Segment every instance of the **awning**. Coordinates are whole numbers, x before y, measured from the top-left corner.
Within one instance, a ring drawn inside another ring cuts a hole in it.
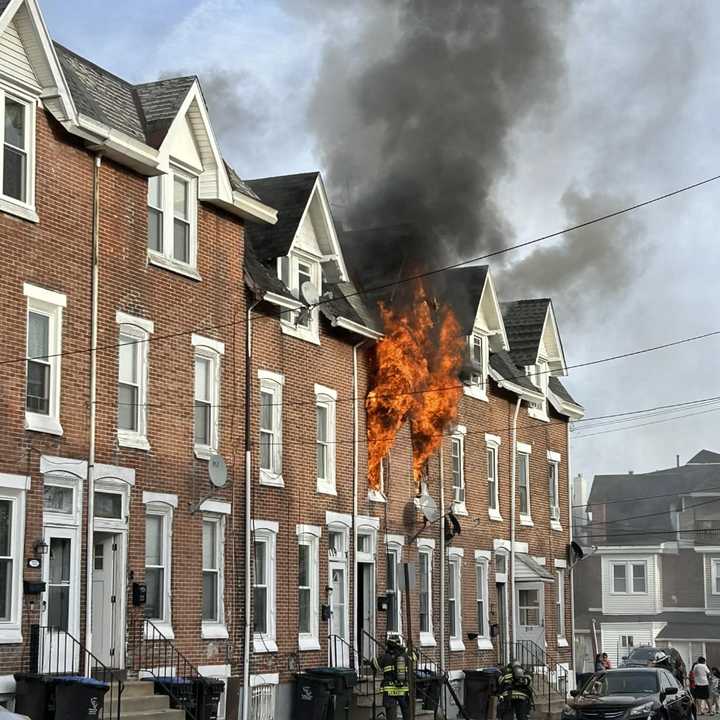
[[[666,640],[707,641],[720,641],[720,624],[711,621],[703,623],[675,621],[677,622],[668,622],[664,628],[657,634],[657,639]]]
[[[555,582],[555,577],[543,566],[536,561],[528,554],[515,552],[515,559],[516,561],[514,575],[516,581],[521,582]]]

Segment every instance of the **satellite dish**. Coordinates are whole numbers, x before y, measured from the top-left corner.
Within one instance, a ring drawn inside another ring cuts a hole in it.
[[[221,455],[215,454],[210,457],[208,470],[211,484],[215,487],[222,488],[226,485],[227,479],[227,470],[225,462]]]
[[[305,281],[301,287],[301,294],[304,301],[309,305],[317,305],[320,299],[320,295],[318,290],[311,281]]]
[[[570,544],[569,550],[572,559],[583,560],[585,553],[580,545],[577,542],[573,541]]]
[[[434,499],[427,493],[423,493],[418,497],[416,498],[415,503],[417,508],[423,515],[426,521],[430,523],[433,523],[440,519],[440,512]]]

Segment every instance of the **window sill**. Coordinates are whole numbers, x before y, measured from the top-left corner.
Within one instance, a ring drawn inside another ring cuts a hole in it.
[[[197,459],[209,461],[213,455],[217,454],[217,450],[208,446],[200,445],[194,445],[194,454]]]
[[[321,344],[318,332],[313,329],[303,329],[293,323],[281,321],[281,330],[284,334],[318,346]]]
[[[317,638],[309,637],[304,637],[300,636],[298,640],[298,647],[300,651],[319,651],[321,648],[319,640]]]
[[[555,520],[551,520],[550,525],[552,530],[562,532],[562,527],[559,521]]]
[[[465,651],[465,646],[461,638],[450,638],[449,643],[449,647],[450,651],[455,652],[460,652]]]
[[[372,489],[368,491],[368,500],[371,502],[383,503],[387,503],[387,499],[381,491]]]
[[[58,419],[53,417],[30,412],[26,412],[25,417],[25,428],[30,431],[39,432],[60,436],[63,436],[63,429]]]
[[[148,263],[199,282],[202,278],[195,268],[180,262],[173,260],[153,251],[148,250]]]
[[[463,387],[463,392],[465,396],[471,397],[480,401],[489,402],[489,399],[485,390],[481,386],[477,385],[472,385],[464,384]]]
[[[420,645],[423,647],[436,647],[437,643],[432,633],[428,633],[420,632]]]
[[[260,477],[259,479],[260,485],[279,488],[285,488],[284,481],[282,475],[277,475],[268,471],[260,469]]]
[[[477,646],[478,650],[493,650],[494,648],[492,641],[488,638],[477,638]]]
[[[520,518],[520,525],[528,527],[534,527],[534,524],[530,515],[521,515]]]
[[[557,640],[557,646],[565,648],[569,647],[569,643],[565,637],[558,637]]]
[[[0,197],[0,211],[17,217],[21,219],[35,223],[39,223],[39,217],[35,209],[29,206],[21,204],[5,197]]]
[[[259,654],[272,653],[276,653],[278,649],[275,639],[259,635],[255,635],[253,641],[253,648],[254,652]]]
[[[19,626],[13,627],[8,627],[0,628],[0,644],[13,644],[22,643],[23,639],[21,630]]]
[[[162,634],[165,639],[171,640],[175,639],[174,631],[171,624],[167,622],[162,621],[160,622],[153,622],[154,628],[148,622],[144,623],[144,630],[143,634],[145,640],[160,640],[155,631],[155,627],[158,632]]]
[[[135,433],[118,430],[117,435],[119,447],[122,447],[136,449],[144,451],[150,451],[150,445],[146,437]]]
[[[454,514],[464,516],[468,516],[467,508],[465,502],[459,503],[452,503],[453,512]]]
[[[502,522],[504,520],[503,519],[499,511],[491,508],[489,508],[488,511],[488,515],[490,520]]]
[[[335,496],[337,496],[337,490],[335,484],[329,482],[324,480],[317,479],[316,489],[317,493]]]
[[[229,635],[227,627],[224,623],[212,622],[203,621],[201,628],[201,635],[202,639],[228,639]]]

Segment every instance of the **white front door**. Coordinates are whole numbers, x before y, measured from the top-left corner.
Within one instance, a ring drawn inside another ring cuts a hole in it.
[[[361,649],[362,656],[366,659],[371,659],[375,654],[373,645],[374,645],[372,638],[375,632],[375,567],[374,563],[360,563],[358,573],[360,588],[360,606],[362,614],[360,627],[362,631],[359,645]]]
[[[544,603],[544,583],[533,583],[517,582],[516,587],[517,642],[528,644],[529,652],[536,650],[533,644],[544,654],[545,650]]]
[[[122,539],[120,535],[96,532],[94,536],[93,551],[92,635],[93,653],[100,661],[109,667],[120,667],[122,663],[120,648],[120,635],[123,624],[120,614],[122,605],[121,601],[124,593],[123,575],[121,568],[122,549],[121,544]]]
[[[347,572],[345,563],[337,562],[329,562],[330,610],[329,632],[331,645],[330,650],[330,662],[339,667],[349,667],[349,639]]]

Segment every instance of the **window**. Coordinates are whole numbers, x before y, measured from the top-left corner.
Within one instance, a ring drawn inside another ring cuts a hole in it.
[[[631,635],[621,635],[621,646],[624,648],[634,648],[634,637]]]
[[[29,477],[10,475],[0,473],[0,643],[21,642],[22,581],[25,510],[25,499],[26,491],[29,487]]]
[[[316,403],[316,456],[317,492],[336,494],[335,460],[336,412],[336,405],[337,393],[331,389],[316,385],[315,389]]]
[[[647,564],[644,560],[636,562],[615,562],[611,563],[613,593],[620,594],[647,594]]]
[[[154,621],[169,622],[169,589],[168,574],[170,551],[169,542],[170,534],[168,513],[162,511],[148,511],[146,518],[145,545],[145,582],[147,590],[147,598],[145,606],[145,616]]]
[[[70,487],[57,486],[44,484],[44,512],[58,513],[66,515],[70,515],[74,513],[74,490]]]
[[[282,387],[284,383],[284,376],[264,371],[259,371],[260,389],[260,483],[270,485],[283,486],[282,469]]]
[[[123,519],[123,496],[118,493],[96,491],[94,494],[94,516],[99,518],[114,519]]]
[[[60,412],[60,390],[62,319],[63,308],[66,307],[66,296],[61,294],[25,283],[23,292],[27,298],[27,328],[26,351],[27,360],[26,373],[26,429],[58,435],[63,433],[59,418]]]
[[[488,487],[488,513],[490,518],[496,520],[501,520],[499,500],[499,464],[498,460],[501,441],[500,437],[495,435],[485,434],[486,448],[487,471]]]
[[[530,482],[529,475],[530,453],[530,446],[518,442],[517,462],[516,465],[519,496],[519,509],[521,522],[530,523]]]
[[[149,361],[149,336],[154,332],[154,324],[148,320],[131,316],[121,312],[116,312],[116,321],[119,325],[118,356],[118,442],[120,446],[146,450],[150,449],[147,437],[147,416]]]
[[[69,632],[72,549],[72,540],[68,537],[51,537],[49,545],[49,557],[47,591],[48,596],[47,609],[48,626]]]
[[[307,298],[303,295],[303,286],[308,282],[321,294],[322,272],[319,258],[310,253],[302,251],[295,248],[288,257],[278,258],[278,276],[283,281],[294,296],[303,303],[307,302]],[[313,307],[308,310],[284,313],[282,323],[283,331],[309,341],[319,343],[318,331],[319,327],[319,315],[317,307]]]
[[[149,179],[147,200],[148,210],[148,250],[150,261],[181,272],[193,271],[196,265],[197,211],[197,179],[174,168],[171,173]]]
[[[276,572],[276,538],[278,530],[278,524],[270,521],[253,521],[254,531],[254,564],[253,587],[254,609],[254,651],[258,653],[277,652],[275,619],[276,617],[275,594]]]
[[[212,519],[204,519],[202,530],[202,553],[203,563],[202,567],[203,583],[203,589],[202,618],[203,622],[220,622],[220,601],[222,566],[220,555],[220,521]]]
[[[489,638],[489,633],[488,606],[487,602],[488,588],[488,566],[486,561],[476,561],[476,596],[477,618],[477,630],[479,638]]]
[[[519,621],[520,625],[527,627],[532,627],[539,626],[541,621],[540,612],[540,598],[538,589],[518,589],[518,605]]]
[[[432,619],[433,606],[432,599],[432,563],[434,543],[427,539],[418,540],[418,580],[417,585],[419,592],[419,609],[420,641],[421,645],[430,646],[435,646]]]
[[[250,676],[251,693],[249,707],[249,714],[250,720],[275,720],[276,716],[276,698],[279,681],[279,675],[276,673],[265,673],[261,675],[254,675]]]
[[[3,114],[2,173],[2,191],[0,201],[0,209],[33,220],[38,220],[32,209],[34,205],[35,103],[28,101],[0,90],[0,108]]]
[[[457,548],[451,548],[448,563],[448,611],[450,642],[450,651],[460,650],[464,650],[464,644],[462,640],[462,575],[461,571],[462,555],[459,554]]]
[[[720,594],[720,559],[713,558],[711,562],[712,594]]]
[[[528,371],[531,381],[540,391],[545,399],[541,402],[530,403],[528,410],[529,414],[533,417],[544,420],[548,420],[547,411],[547,398],[549,378],[550,375],[548,362],[540,357],[535,365],[529,366]]]
[[[506,552],[498,550],[496,551],[495,560],[496,570],[495,568],[496,575],[505,575],[507,572],[507,556]]]
[[[451,473],[453,500],[456,506],[455,511],[462,513],[465,511],[465,487],[464,464],[464,443],[465,427],[457,426],[455,433],[451,438]]]
[[[645,563],[632,563],[632,582],[633,586],[632,591],[634,593],[647,593],[646,576],[646,567]]]
[[[193,335],[192,342],[195,349],[194,367],[194,450],[197,457],[208,459],[217,452],[219,445],[220,385],[220,359],[224,352],[224,344],[215,340]]]
[[[478,331],[468,336],[467,341],[470,368],[467,373],[467,382],[465,388],[465,393],[478,399],[487,400],[486,381],[488,372],[489,350],[488,337]]]
[[[612,564],[613,576],[613,593],[626,593],[627,591],[626,564]]]
[[[558,638],[565,638],[565,590],[564,586],[565,574],[563,568],[556,571],[556,628]]]
[[[550,520],[559,523],[560,519],[559,494],[558,480],[559,474],[559,466],[557,461],[550,460],[548,464],[549,494],[550,512]]]
[[[401,551],[399,547],[394,547],[387,550],[386,559],[387,566],[386,573],[387,622],[386,628],[388,633],[401,633],[401,605],[402,605],[399,576],[401,569]]]
[[[299,650],[320,650],[319,637],[319,546],[320,528],[299,525],[297,529],[298,539],[298,616]]]

